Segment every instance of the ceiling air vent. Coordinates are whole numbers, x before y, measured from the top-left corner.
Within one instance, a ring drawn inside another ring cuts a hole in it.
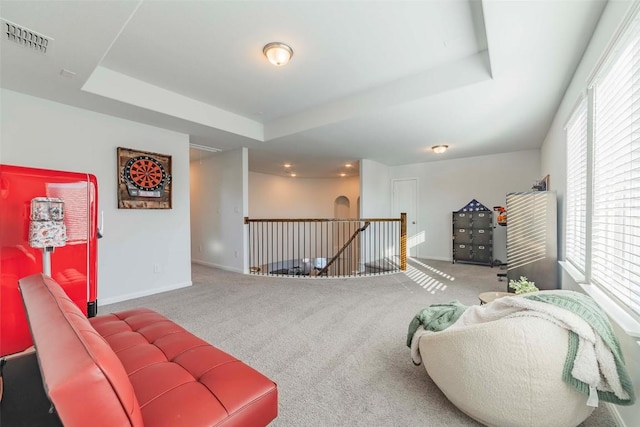
[[[40,53],[46,54],[50,49],[53,39],[3,19],[1,21],[3,34],[3,38]]]

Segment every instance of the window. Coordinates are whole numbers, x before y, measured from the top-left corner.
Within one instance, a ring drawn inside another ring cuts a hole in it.
[[[586,279],[599,286],[615,297],[637,315],[640,315],[640,14],[637,7],[636,12],[596,75],[591,87],[592,95],[590,102],[583,100],[573,113],[567,125],[566,259],[585,274]],[[589,123],[593,129],[592,138],[588,132]],[[588,115],[589,105],[593,108],[593,116]],[[592,161],[587,161],[590,152]]]
[[[587,102],[583,97],[572,115],[566,128],[567,134],[567,163],[566,232],[567,247],[566,252],[566,259],[570,262],[583,274],[586,269],[586,232],[587,182]]]
[[[640,15],[637,15],[630,28],[617,56],[610,66],[598,79],[594,86],[594,102],[593,181],[592,248],[591,278],[593,282],[606,288],[634,311],[640,314]]]

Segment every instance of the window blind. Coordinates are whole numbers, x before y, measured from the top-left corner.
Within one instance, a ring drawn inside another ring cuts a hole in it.
[[[640,14],[636,14],[609,65],[597,79],[594,86],[595,102],[593,156],[592,256],[591,263],[591,280],[606,289],[636,313],[640,315]]]
[[[567,137],[567,173],[565,234],[566,248],[565,259],[570,262],[583,274],[586,270],[586,257],[587,179],[587,100],[583,98],[573,113],[566,127]]]

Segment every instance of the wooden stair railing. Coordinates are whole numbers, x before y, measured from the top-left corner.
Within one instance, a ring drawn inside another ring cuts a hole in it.
[[[339,257],[346,249],[352,242],[360,232],[365,231],[371,223],[367,221],[363,226],[355,230],[353,234],[349,239],[327,264],[318,272],[318,276],[326,274],[329,268]]]
[[[252,274],[269,275],[285,275],[327,277],[362,276],[406,270],[407,243],[406,214],[401,213],[400,218],[265,218],[261,219],[245,217],[244,222],[248,227],[246,245],[248,252],[248,272]],[[393,267],[380,269],[385,263],[392,263]],[[331,255],[333,248],[341,248],[335,255]],[[391,260],[396,257],[400,257],[399,263]]]

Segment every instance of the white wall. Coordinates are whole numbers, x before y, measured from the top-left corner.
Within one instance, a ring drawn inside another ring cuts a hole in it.
[[[334,203],[338,197],[345,196],[349,201],[349,218],[357,218],[357,208],[359,193],[359,177],[350,177],[330,179],[306,179],[286,177],[250,172],[249,177],[249,217],[254,218],[334,218]]]
[[[452,212],[459,210],[474,198],[491,210],[495,206],[505,206],[507,193],[530,190],[535,180],[540,179],[540,152],[536,150],[525,151],[460,159],[449,160],[390,167],[390,179],[418,178],[417,221],[419,233],[424,231],[425,241],[418,246],[418,257],[442,260],[452,260],[451,220]],[[494,229],[494,258],[506,262],[506,228],[499,226]]]
[[[368,159],[362,159],[360,163],[361,218],[388,218],[391,214],[391,194],[390,167]]]
[[[99,209],[104,211],[105,233],[98,246],[98,302],[103,304],[191,285],[191,273],[189,250],[189,225],[188,136],[6,90],[2,90],[1,131],[0,149],[2,154],[2,163],[59,170],[64,170],[94,174],[98,178]],[[173,208],[165,210],[117,209],[117,174],[116,150],[118,146],[172,155]],[[154,273],[154,264],[159,264],[160,272]]]
[[[248,215],[247,198],[246,194],[248,167],[247,148],[236,149],[236,150],[221,152],[201,160],[197,160],[190,163],[191,185],[191,252],[193,262],[239,272],[245,272],[244,217]]]
[[[565,232],[564,221],[566,181],[566,136],[564,127],[581,94],[586,92],[587,82],[596,65],[604,53],[630,7],[633,1],[618,1],[609,1],[556,114],[554,120],[541,149],[541,166],[543,174],[550,173],[552,177],[552,186],[558,191],[559,197],[558,226],[559,234],[558,240],[560,245],[559,255],[562,260],[565,254],[564,241]],[[614,322],[614,328],[619,339],[629,373],[634,382],[636,395],[640,397],[640,348],[639,341],[625,334]],[[640,401],[632,406],[611,406],[620,423],[629,427],[640,425]],[[561,288],[581,291],[572,275],[562,272],[561,277]]]

